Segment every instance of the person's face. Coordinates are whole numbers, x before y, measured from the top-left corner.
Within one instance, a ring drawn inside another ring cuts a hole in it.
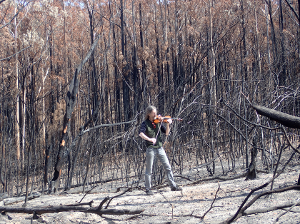
[[[149,120],[153,121],[156,116],[157,116],[157,112],[155,108],[149,115]]]

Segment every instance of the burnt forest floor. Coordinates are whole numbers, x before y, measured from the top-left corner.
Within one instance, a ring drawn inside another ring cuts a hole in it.
[[[258,172],[256,179],[246,181],[244,176],[236,179],[229,179],[246,171],[241,164],[240,169],[236,168],[234,172],[230,172],[224,177],[230,180],[214,179],[208,176],[205,166],[191,169],[179,176],[176,170],[174,170],[175,180],[184,190],[172,192],[165,182],[160,186],[153,189],[155,195],[149,196],[145,194],[142,182],[136,187],[120,196],[119,195],[127,189],[122,182],[114,183],[113,187],[110,183],[93,186],[92,190],[86,194],[82,194],[82,187],[74,188],[68,191],[60,191],[52,195],[43,194],[27,202],[26,208],[56,206],[88,202],[93,201],[92,206],[96,207],[107,197],[119,196],[110,201],[108,209],[113,209],[144,210],[140,215],[105,215],[101,216],[94,214],[70,211],[66,212],[50,213],[40,215],[37,219],[32,219],[33,214],[15,213],[9,213],[0,215],[0,224],[9,223],[112,223],[175,223],[222,223],[230,217],[234,215],[243,201],[252,189],[260,186],[273,178],[273,173],[262,172]],[[254,214],[240,217],[233,223],[300,223],[300,211],[299,207],[295,206],[291,208],[276,210],[270,212]],[[284,192],[262,197],[253,204],[248,210],[268,208],[284,204],[290,203],[294,204],[299,202],[300,196],[299,191],[291,190]],[[274,182],[273,189],[283,188],[289,186],[297,184],[299,173],[299,169],[298,160],[295,159]],[[17,201],[12,204],[10,198],[0,198],[0,206],[21,207],[25,201]],[[271,184],[255,193],[248,199],[250,200],[261,192],[270,190]],[[215,170],[221,174],[222,170],[219,163]],[[200,175],[197,182],[190,177]]]

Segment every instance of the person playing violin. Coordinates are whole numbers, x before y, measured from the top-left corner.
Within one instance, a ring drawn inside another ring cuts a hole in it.
[[[161,162],[166,172],[169,185],[172,191],[181,191],[182,189],[175,184],[174,180],[173,175],[170,164],[164,149],[162,143],[161,133],[169,134],[170,130],[170,124],[172,123],[172,119],[168,119],[163,122],[167,125],[163,125],[162,122],[156,122],[157,115],[157,111],[156,107],[152,106],[147,106],[145,113],[145,119],[142,123],[140,127],[139,135],[142,139],[146,140],[147,149],[146,150],[146,161],[145,182],[145,186],[147,195],[153,195],[153,192],[151,190],[151,178],[154,158],[157,156]]]

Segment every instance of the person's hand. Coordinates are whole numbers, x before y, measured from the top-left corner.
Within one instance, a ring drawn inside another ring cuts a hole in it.
[[[172,123],[172,119],[168,119],[167,121],[170,125]]]
[[[152,138],[148,139],[153,143],[154,146],[156,142],[156,138]]]

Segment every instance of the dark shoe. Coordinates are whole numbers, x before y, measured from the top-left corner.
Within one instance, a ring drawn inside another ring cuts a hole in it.
[[[182,188],[177,186],[178,187],[171,187],[171,191],[182,191]]]
[[[150,189],[146,189],[146,194],[149,195],[154,195],[154,194]]]

